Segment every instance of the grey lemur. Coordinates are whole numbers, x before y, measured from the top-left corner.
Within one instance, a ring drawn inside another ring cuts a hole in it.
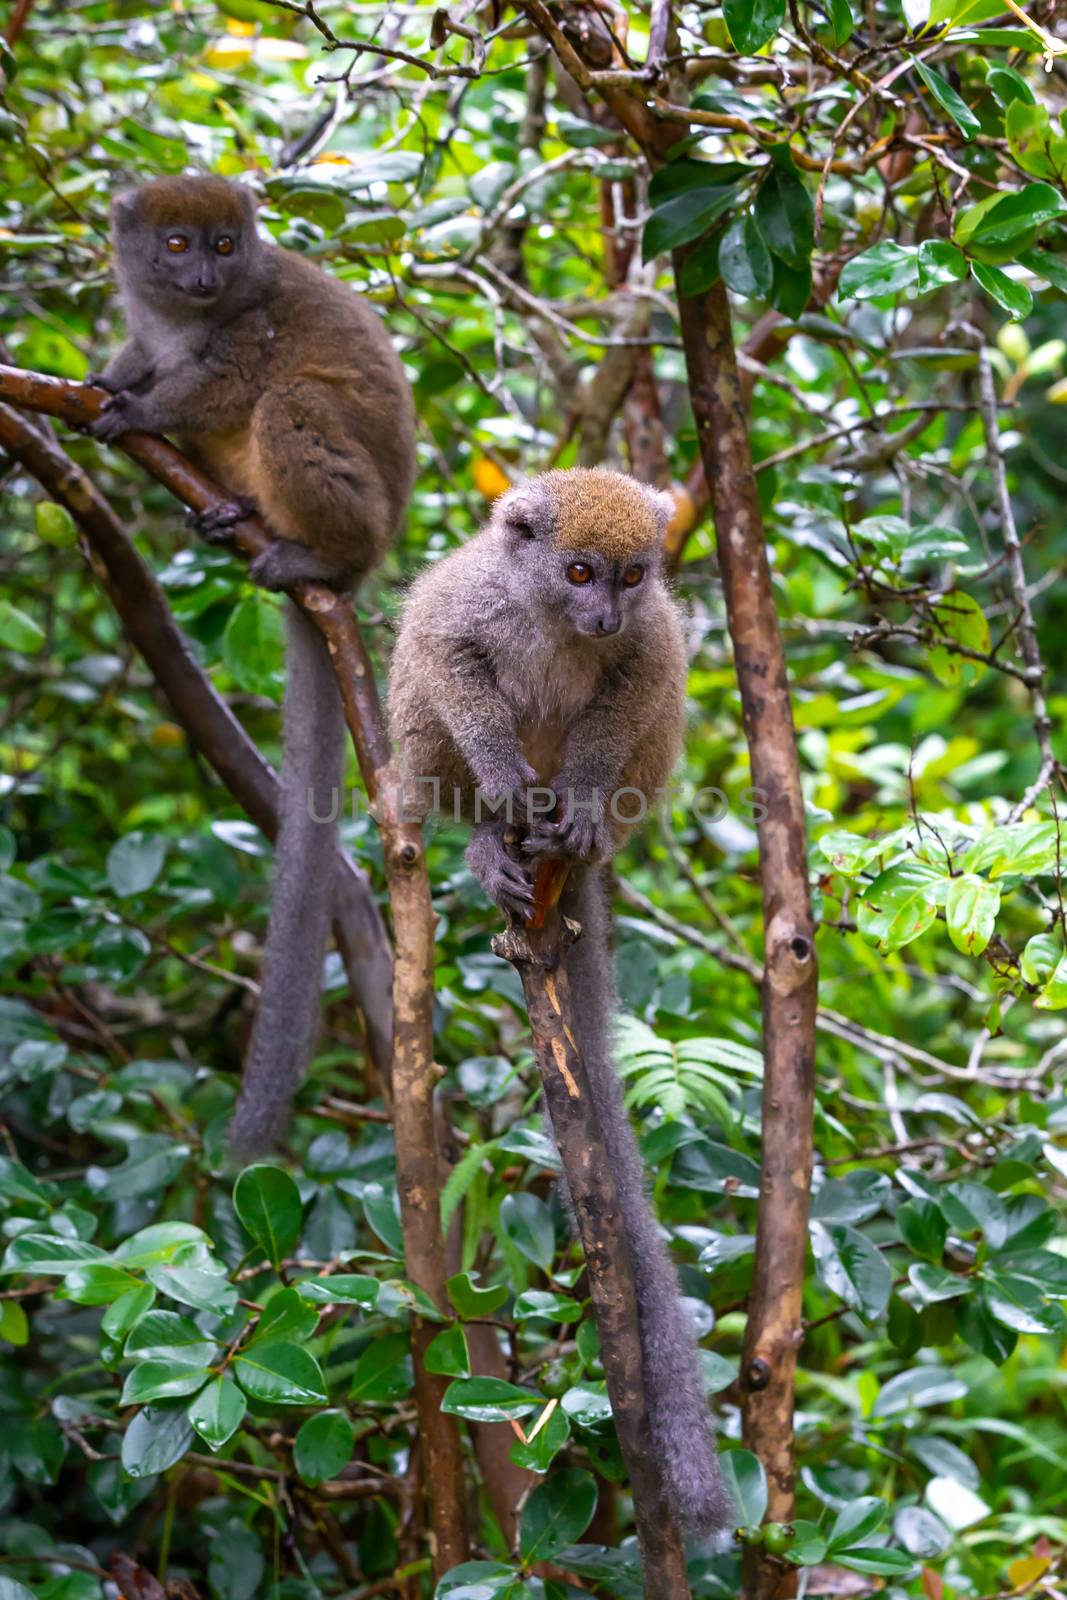
[[[671,499],[617,473],[576,468],[531,479],[500,498],[484,531],[419,577],[404,610],[390,677],[390,719],[410,808],[460,813],[474,825],[466,859],[492,899],[517,919],[529,913],[533,901],[532,868],[539,856],[572,860],[566,907],[581,923],[582,935],[566,956],[576,1027],[619,1197],[634,1264],[646,1391],[654,1440],[672,1509],[687,1526],[704,1531],[729,1526],[734,1515],[716,1461],[707,1400],[675,1271],[646,1197],[642,1163],[624,1106],[612,1054],[612,1019],[617,1006],[611,955],[607,865],[629,828],[621,816],[633,817],[669,778],[683,735],[686,662],[679,616],[661,575],[662,533],[674,508]],[[525,861],[512,860],[505,816],[486,816],[482,797],[508,797],[525,831]],[[557,797],[557,816],[551,821],[529,790],[547,784]]]
[[[234,523],[255,508],[278,537],[250,566],[253,580],[272,589],[304,579],[349,589],[377,564],[398,532],[414,477],[414,413],[409,385],[379,317],[356,293],[309,262],[267,243],[257,232],[254,202],[247,189],[215,177],[170,177],[118,195],[112,205],[112,241],[129,339],[96,381],[112,393],[92,431],[103,440],[134,430],[168,433],[233,499],[196,523],[208,537],[229,537]],[[313,819],[331,813],[343,779],[345,732],[337,686],[322,636],[295,606],[289,606],[282,790],[272,908],[264,955],[261,996],[231,1130],[231,1147],[239,1157],[261,1152],[278,1137],[315,1043],[319,1023],[322,962],[329,922],[336,841],[335,828]]]

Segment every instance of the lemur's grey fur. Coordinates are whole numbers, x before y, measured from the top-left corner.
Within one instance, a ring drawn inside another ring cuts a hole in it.
[[[583,934],[566,956],[578,1036],[618,1192],[633,1259],[650,1425],[672,1509],[687,1526],[704,1532],[729,1526],[734,1516],[716,1461],[711,1425],[695,1344],[673,1264],[649,1206],[640,1156],[623,1104],[611,1048],[615,1002],[605,865],[629,830],[609,809],[595,820],[583,802],[630,788],[653,801],[676,761],[683,732],[686,663],[679,617],[662,579],[662,533],[673,502],[616,473],[576,469],[532,479],[500,499],[485,530],[420,576],[409,596],[397,642],[390,682],[390,720],[411,807],[426,811],[435,799],[427,778],[441,782],[440,807],[474,823],[467,861],[491,897],[517,919],[529,912],[533,894],[530,861],[542,856],[569,857],[573,864],[569,895]],[[525,824],[525,862],[510,858],[505,822],[478,817],[477,788],[491,796],[513,795],[516,818]],[[553,820],[527,814],[522,800],[531,785],[546,785],[579,803]]]

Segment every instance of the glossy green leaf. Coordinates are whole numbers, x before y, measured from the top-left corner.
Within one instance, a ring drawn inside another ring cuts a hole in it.
[[[303,1346],[282,1342],[251,1346],[240,1350],[234,1360],[232,1369],[234,1377],[247,1394],[256,1399],[276,1404],[303,1405],[326,1402],[328,1398],[323,1375],[315,1358]]]
[[[195,1431],[213,1451],[217,1451],[230,1439],[240,1426],[247,1408],[246,1396],[228,1376],[218,1376],[206,1385],[187,1407],[187,1416]]]
[[[237,1178],[233,1192],[234,1208],[244,1228],[271,1262],[277,1266],[293,1252],[299,1237],[302,1221],[302,1206],[298,1188],[289,1173],[278,1167],[261,1164],[246,1168]]]
[[[297,1471],[304,1482],[314,1486],[338,1476],[351,1459],[355,1441],[355,1430],[346,1413],[336,1410],[327,1410],[307,1419],[298,1431],[293,1448],[293,1458]]]
[[[569,1545],[578,1541],[592,1519],[598,1500],[598,1485],[591,1473],[575,1468],[569,1468],[554,1474],[533,1490],[523,1509],[519,1538],[521,1556],[525,1565],[550,1560]]]

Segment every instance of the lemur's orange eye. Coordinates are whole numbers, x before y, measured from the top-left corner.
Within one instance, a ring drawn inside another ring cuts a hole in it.
[[[175,234],[168,237],[166,241],[166,246],[169,252],[176,254],[185,253],[188,247],[188,242],[186,238],[179,234]]]
[[[640,564],[635,564],[626,569],[622,576],[622,581],[624,586],[632,588],[640,584],[643,578],[645,569]]]
[[[593,574],[591,568],[585,563],[577,562],[569,565],[566,570],[567,579],[574,585],[585,585],[592,581]]]
[[[235,240],[230,236],[226,235],[222,235],[215,241],[215,249],[218,254],[225,256],[232,254],[235,246]]]

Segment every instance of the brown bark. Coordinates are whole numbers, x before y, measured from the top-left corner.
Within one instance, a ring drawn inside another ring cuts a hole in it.
[[[522,982],[545,1097],[581,1238],[613,1419],[630,1480],[642,1565],[643,1591],[648,1600],[682,1600],[689,1595],[683,1544],[666,1505],[658,1463],[649,1447],[649,1429],[632,1264],[615,1185],[575,1035],[567,976],[561,957],[565,940],[573,935],[550,900],[566,874],[541,870],[534,927],[511,928],[493,939],[493,951],[514,965]]]
[[[21,35],[30,15],[34,0],[16,0],[4,31],[5,40],[10,47],[14,47]]]
[[[93,570],[107,592],[132,642],[144,659],[180,725],[251,820],[273,839],[276,833],[279,786],[276,774],[198,665],[154,577],[129,540],[112,507],[46,428],[43,432],[7,406],[0,406],[0,445],[23,465],[74,517],[84,536]],[[388,936],[366,874],[344,853],[339,851],[334,931],[346,968],[353,1000],[364,1016],[370,1057],[382,1081],[388,1084],[392,1050],[392,959]],[[28,374],[9,375],[0,367],[0,393],[11,393]]]
[[[322,633],[333,660],[348,725],[369,796],[375,801],[393,912],[395,949],[393,992],[394,1035],[393,1068],[394,1132],[407,1274],[442,1310],[446,1309],[433,1099],[435,1076],[432,1047],[434,921],[421,827],[403,820],[399,808],[399,788],[370,661],[349,600],[320,585],[299,582],[288,591]],[[463,1472],[458,1425],[439,1408],[446,1381],[425,1371],[424,1352],[436,1330],[413,1316],[415,1387],[424,1487],[428,1502],[434,1567],[437,1577],[467,1557]],[[195,511],[204,511],[227,497],[168,442],[155,436],[128,434],[120,447]],[[0,395],[78,423],[90,420],[106,396],[101,391],[0,367]],[[270,547],[271,533],[257,517],[249,517],[234,527],[236,546],[249,558]]]
[[[680,298],[681,324],[700,450],[711,491],[719,560],[734,651],[754,785],[767,812],[758,827],[765,944],[763,994],[764,1066],[761,1178],[755,1264],[741,1368],[743,1435],[762,1460],[769,1483],[768,1519],[788,1522],[793,1515],[795,1482],[793,1400],[797,1353],[802,1335],[802,1298],[812,1157],[817,977],[800,776],[785,657],[776,614],[725,287],[720,283],[699,299]],[[749,1600],[771,1600],[795,1592],[796,1574],[760,1555],[747,1578]]]
[[[765,946],[763,996],[764,1068],[761,1179],[755,1265],[741,1372],[743,1436],[759,1455],[767,1472],[770,1520],[790,1521],[794,1502],[793,1398],[802,1300],[812,1157],[817,977],[799,766],[784,650],[778,625],[748,435],[744,393],[738,372],[727,292],[721,281],[695,300],[679,297],[680,319],[704,476],[710,493],[729,626],[734,649],[754,786],[763,791],[766,816],[758,825]],[[654,166],[660,164],[680,135],[667,122],[654,120],[640,90],[597,80],[541,0],[522,0],[523,9],[583,91],[599,93]],[[796,1592],[796,1574],[758,1552],[745,1569],[748,1600],[778,1600]],[[670,0],[656,0],[655,39],[670,35]],[[762,335],[772,350],[780,337],[777,321],[766,318]]]

